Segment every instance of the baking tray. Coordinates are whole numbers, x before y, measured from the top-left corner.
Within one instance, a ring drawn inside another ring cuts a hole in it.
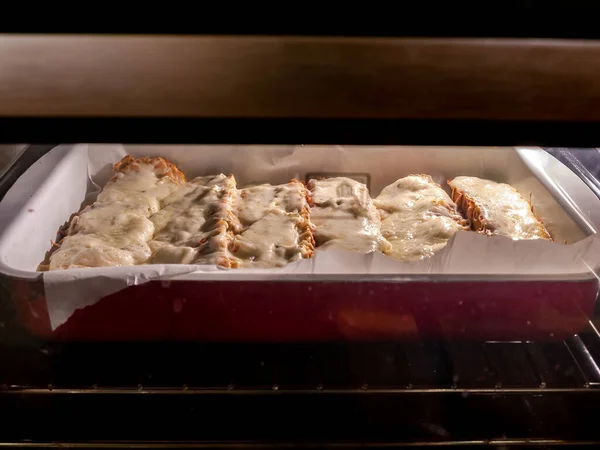
[[[579,262],[583,253],[589,257],[600,222],[600,201],[577,176],[541,148],[328,147],[280,146],[122,146],[80,144],[59,146],[40,158],[15,184],[0,204],[0,271],[6,279],[23,325],[34,334],[61,340],[153,340],[256,341],[401,340],[430,338],[504,340],[554,340],[571,336],[585,326],[597,300],[598,284],[594,261]],[[481,176],[512,184],[523,193],[531,193],[536,212],[557,241],[572,244],[567,246],[537,242],[516,242],[500,238],[491,239],[471,233],[463,233],[445,253],[413,266],[400,265],[386,257],[319,254],[310,267],[272,271],[192,271],[182,266],[166,268],[178,272],[165,274],[159,266],[83,269],[49,275],[35,272],[58,228],[82,203],[92,201],[95,190],[110,177],[110,163],[126,152],[134,156],[159,155],[173,159],[189,177],[212,172],[234,172],[240,185],[256,181],[283,182],[292,177],[304,178],[310,173],[344,173],[367,181],[373,197],[386,185],[410,173],[429,173],[440,183],[456,175]],[[58,284],[47,281],[52,277],[63,277]]]

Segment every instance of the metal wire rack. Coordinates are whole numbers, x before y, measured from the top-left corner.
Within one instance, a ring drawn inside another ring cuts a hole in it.
[[[47,345],[28,350],[14,347],[2,349],[2,360],[11,363],[0,366],[0,410],[11,412],[2,431],[3,441],[17,444],[58,442],[74,446],[91,444],[110,447],[179,444],[183,447],[206,447],[208,442],[251,447],[257,443],[294,442],[303,447],[317,443],[350,446],[359,441],[365,446],[444,445],[562,445],[567,443],[590,444],[600,442],[600,434],[594,420],[600,404],[600,371],[596,362],[600,360],[600,337],[592,323],[587,331],[562,342],[437,342],[350,344],[304,344],[268,345],[159,343],[137,344],[79,344]]]
[[[240,394],[267,393],[341,393],[345,392],[410,394],[437,393],[468,393],[491,394],[561,392],[588,392],[600,387],[600,336],[591,322],[588,331],[561,342],[440,342],[340,344],[192,344],[188,343],[106,344],[78,344],[48,345],[28,350],[12,347],[3,350],[3,360],[12,362],[0,367],[0,388],[2,393],[138,393],[177,394],[236,392]]]

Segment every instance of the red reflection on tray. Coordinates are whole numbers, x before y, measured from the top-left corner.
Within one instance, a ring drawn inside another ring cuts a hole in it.
[[[541,340],[563,339],[581,331],[593,311],[599,285],[595,279],[569,282],[410,282],[406,283],[372,282],[344,282],[178,281],[166,283],[158,281],[131,287],[106,297],[95,304],[77,311],[61,326],[48,336],[48,317],[45,324],[27,318],[29,309],[21,305],[20,311],[25,324],[35,333],[59,340],[169,340],[261,342],[324,341],[346,340],[359,341],[434,339]],[[40,315],[39,298],[36,314]]]

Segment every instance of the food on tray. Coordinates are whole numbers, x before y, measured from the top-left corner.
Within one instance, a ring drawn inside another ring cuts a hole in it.
[[[374,251],[386,252],[390,250],[390,243],[385,240],[380,231],[381,223],[380,217],[365,185],[349,178],[337,177],[325,179],[311,179],[308,183],[311,199],[310,219],[315,226],[315,237],[317,246],[321,248],[337,248],[366,253]]]
[[[152,238],[155,228],[149,217],[159,210],[161,200],[176,190],[185,180],[184,176],[172,163],[160,157],[135,159],[127,156],[113,166],[115,174],[106,185],[93,204],[86,207],[71,219],[57,248],[49,259],[49,269],[60,269],[122,265],[131,265],[144,263],[152,254],[148,243]]]
[[[403,260],[413,260],[428,257],[445,246],[456,231],[468,229],[468,224],[459,213],[456,206],[445,191],[427,175],[411,175],[396,181],[383,189],[381,193],[374,201],[376,207],[381,211],[382,219],[381,231],[383,235],[391,244],[391,249],[387,253],[391,256]]]
[[[452,197],[459,207],[470,221],[474,230],[489,235],[502,235],[515,239],[543,239],[552,240],[544,226],[534,215],[530,204],[520,195],[518,191],[509,185],[475,177],[459,176],[448,182],[452,190]]]
[[[259,268],[280,267],[290,262],[312,256],[314,248],[314,240],[309,215],[307,199],[307,190],[303,183],[292,179],[289,183],[275,186],[268,184],[264,184],[247,188],[240,190],[236,202],[237,218],[240,224],[240,229],[234,238],[231,250],[234,257],[238,260],[241,267],[255,267]]]
[[[235,178],[231,175],[220,174],[195,178],[182,186],[162,201],[162,209],[154,214],[150,219],[154,225],[155,235],[149,244],[153,254],[147,263],[160,264],[170,263],[187,264],[215,264],[225,267],[238,267],[239,261],[229,253],[229,249],[235,230],[239,227],[233,208],[233,203],[237,192]]]
[[[312,179],[306,185],[296,179],[281,185],[265,184],[238,189],[234,176],[221,174],[198,177],[188,182],[175,165],[160,157],[135,159],[127,155],[112,167],[115,173],[94,202],[75,215],[59,234],[59,242],[50,254],[47,264],[40,264],[39,270],[148,264],[207,264],[230,268],[266,268],[281,267],[293,261],[311,257],[315,249],[339,248],[364,253],[379,251],[401,260],[413,260],[428,257],[445,246],[456,231],[472,228],[488,235],[500,234],[516,239],[552,239],[542,224],[534,215],[530,205],[512,186],[474,177],[459,176],[448,182],[456,205],[445,191],[428,175],[410,175],[387,186],[374,201],[363,183],[344,177]]]

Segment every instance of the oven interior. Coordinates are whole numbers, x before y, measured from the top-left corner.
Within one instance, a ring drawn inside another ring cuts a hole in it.
[[[14,305],[7,300],[11,287],[3,282],[0,385],[2,410],[12,411],[5,421],[2,441],[12,444],[62,442],[67,444],[123,446],[135,441],[136,445],[233,446],[256,446],[289,443],[300,446],[478,445],[485,446],[591,444],[600,440],[593,418],[600,389],[600,336],[593,317],[583,331],[562,341],[462,341],[422,340],[415,342],[260,343],[126,342],[51,342],[31,336],[17,320]],[[600,156],[595,149],[546,148],[597,192]],[[7,189],[20,174],[53,146],[31,145],[17,155],[2,176],[3,189]]]
[[[425,339],[408,342],[299,342],[295,343],[187,342],[61,342],[36,337],[27,331],[11,298],[14,287],[5,277],[0,277],[0,411],[5,411],[0,444],[7,447],[137,448],[276,447],[385,447],[490,446],[499,448],[529,446],[600,445],[600,430],[595,423],[600,407],[600,327],[598,306],[581,332],[559,341],[492,341]],[[490,110],[485,102],[467,105],[483,111],[483,120],[472,110],[446,109],[438,117],[422,104],[413,118],[408,107],[394,117],[393,107],[401,104],[394,77],[380,76],[390,90],[372,88],[367,94],[388,93],[387,116],[373,114],[378,109],[359,95],[336,97],[317,89],[335,107],[320,116],[318,103],[306,102],[298,117],[285,110],[277,117],[278,100],[262,106],[270,109],[262,116],[254,104],[246,116],[230,112],[199,117],[197,112],[168,111],[160,117],[161,97],[154,97],[153,113],[146,116],[134,100],[127,115],[111,114],[110,100],[103,103],[103,118],[65,106],[65,112],[37,114],[26,108],[13,113],[0,105],[0,131],[11,157],[0,174],[0,199],[4,197],[20,176],[56,145],[50,142],[242,144],[449,145],[540,145],[577,175],[596,196],[600,197],[600,153],[597,149],[598,117],[591,106],[587,118],[571,96],[566,112],[551,108],[541,100],[536,110],[518,110],[519,101],[540,99],[518,94],[537,87],[531,83],[509,92],[513,108]],[[315,44],[307,49],[291,46],[292,54],[320,74],[309,81],[319,86],[334,86],[327,81],[328,46],[317,52]],[[382,65],[353,72],[352,83],[369,84]],[[441,51],[409,63],[406,67],[435,67],[435,56],[445,54]],[[285,81],[296,80],[293,60],[284,60]],[[572,52],[572,64],[585,60],[589,46]],[[352,54],[340,53],[340,60],[332,58],[332,65],[346,63]],[[462,66],[449,65],[454,77],[463,78]],[[280,54],[273,51],[256,55],[262,62]],[[495,66],[483,57],[482,70],[493,73]],[[539,45],[531,50],[545,61],[547,55]],[[540,97],[557,109],[561,99]],[[414,76],[408,90],[423,81]],[[453,84],[451,76],[436,93]],[[363,102],[368,108],[363,116],[358,108]],[[398,67],[387,59],[392,75]],[[560,72],[570,65],[551,66]],[[378,56],[389,58],[389,47]],[[274,93],[267,89],[260,94],[266,97]]]

